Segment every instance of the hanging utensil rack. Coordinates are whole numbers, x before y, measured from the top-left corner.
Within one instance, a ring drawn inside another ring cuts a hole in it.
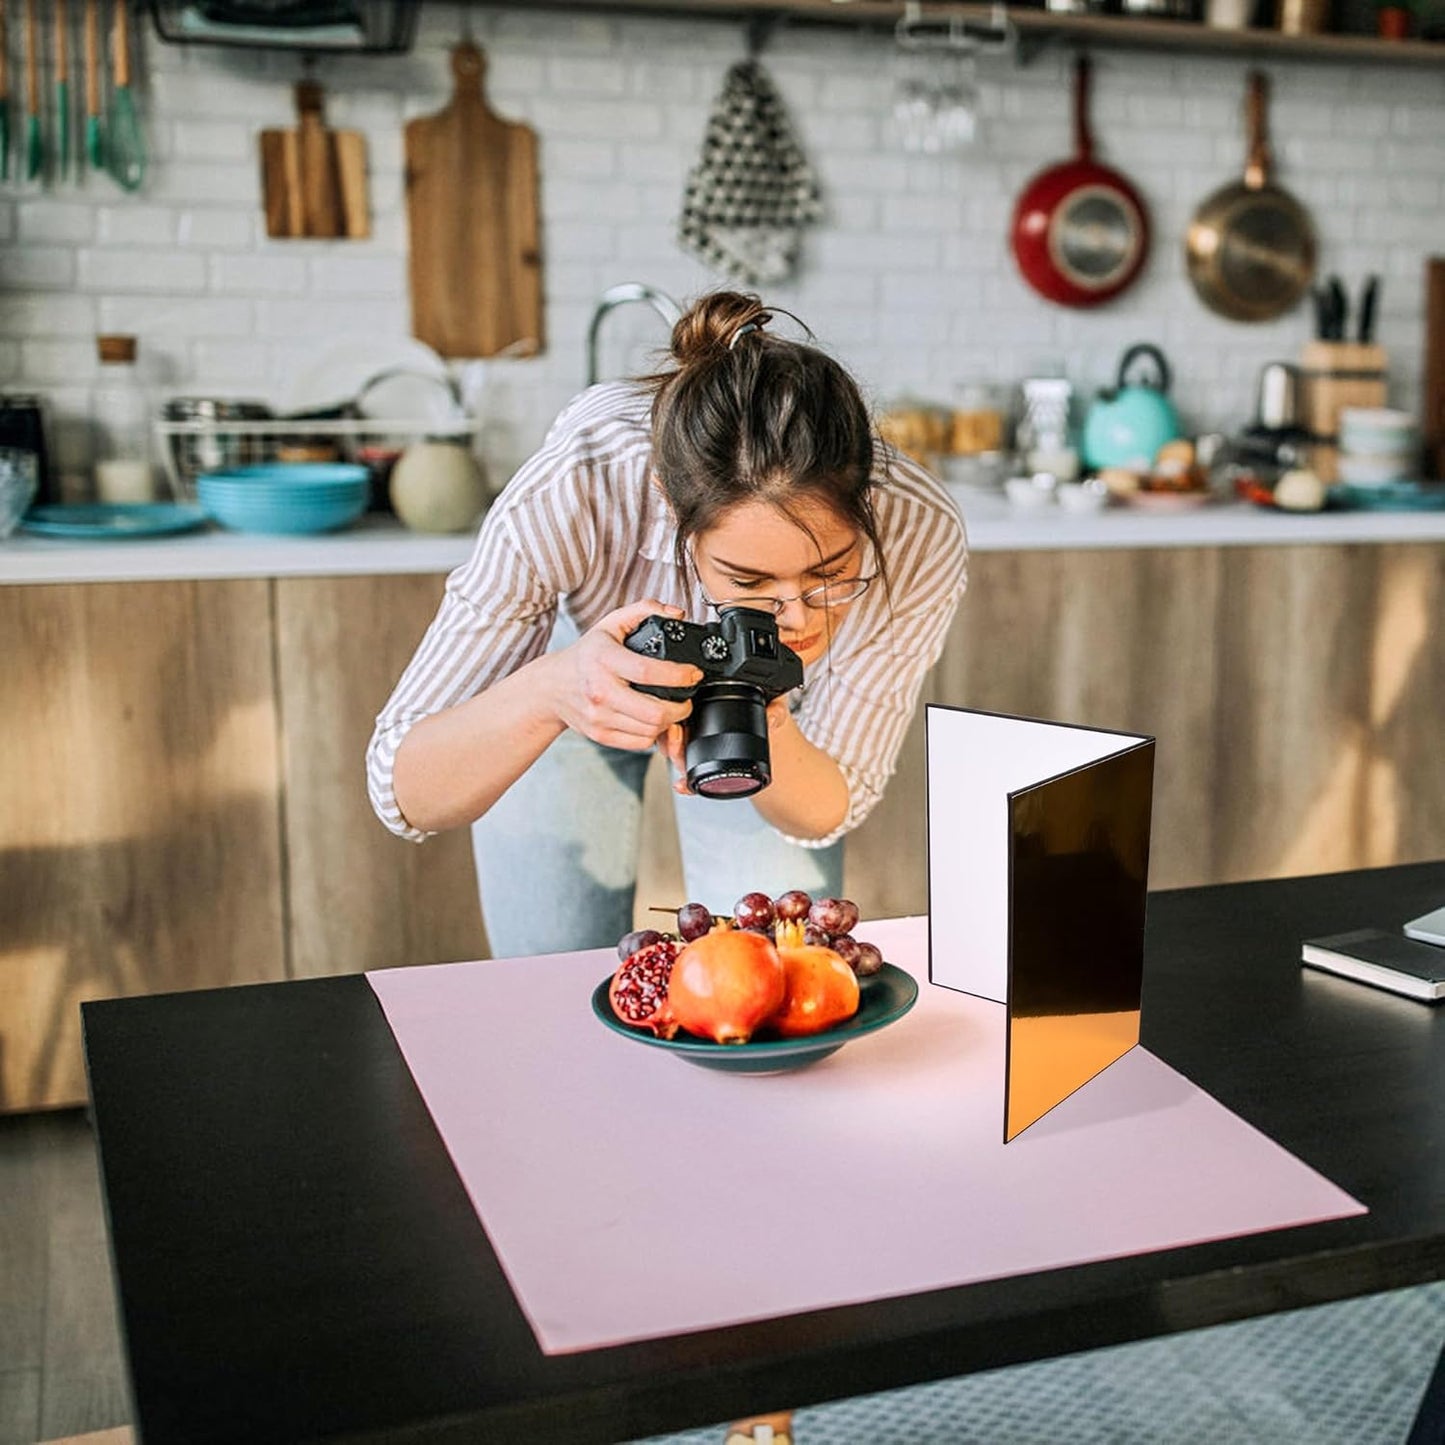
[[[304,51],[310,53],[403,54],[413,48],[420,6],[415,0],[351,0],[356,22],[354,35],[342,35],[340,25],[289,26],[274,23],[269,26],[228,26],[213,21],[202,30],[195,25],[196,0],[148,0],[157,36],[167,43],[183,45],[213,45],[233,48]]]

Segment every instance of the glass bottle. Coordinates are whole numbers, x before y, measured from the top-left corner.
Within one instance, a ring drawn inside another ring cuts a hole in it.
[[[94,402],[95,451],[95,484],[97,500],[106,503],[140,503],[155,500],[156,490],[152,452],[149,399],[137,365],[137,345],[135,336],[103,335],[96,338],[101,371]]]

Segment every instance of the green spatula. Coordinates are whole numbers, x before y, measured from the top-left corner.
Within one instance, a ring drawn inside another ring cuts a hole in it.
[[[39,72],[39,30],[35,0],[26,0],[25,24],[26,74],[26,96],[25,161],[24,172],[27,179],[35,179],[41,175],[44,163]]]
[[[106,160],[110,174],[124,190],[137,191],[144,180],[146,162],[145,146],[130,87],[130,39],[127,0],[116,0],[114,38],[114,83],[107,131]]]
[[[8,27],[5,4],[0,0],[0,180],[9,180],[11,163],[9,48]]]
[[[100,77],[99,0],[86,0],[84,23],[84,41],[86,104],[85,147],[90,166],[95,169],[104,169],[105,159],[101,112]]]
[[[54,0],[54,59],[56,79],[56,136],[58,173],[62,176],[68,175],[71,159],[70,151],[69,40],[68,9],[67,0]]]

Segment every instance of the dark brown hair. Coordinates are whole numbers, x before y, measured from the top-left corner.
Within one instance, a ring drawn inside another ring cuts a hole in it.
[[[870,416],[856,383],[841,365],[814,346],[776,335],[765,329],[774,315],[756,295],[722,291],[703,296],[673,327],[670,349],[675,368],[647,379],[654,388],[651,424],[654,468],[678,523],[676,553],[679,566],[686,566],[688,540],[710,529],[726,511],[743,502],[760,501],[771,505],[811,536],[803,514],[808,505],[821,503],[869,540],[886,590],[888,582],[872,499],[875,449]]]

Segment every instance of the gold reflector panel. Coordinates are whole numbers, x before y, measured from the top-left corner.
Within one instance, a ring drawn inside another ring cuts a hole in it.
[[[1154,752],[1153,740],[1010,795],[1011,919],[1010,923],[1005,1141],[1014,1137],[1138,1043]]]

